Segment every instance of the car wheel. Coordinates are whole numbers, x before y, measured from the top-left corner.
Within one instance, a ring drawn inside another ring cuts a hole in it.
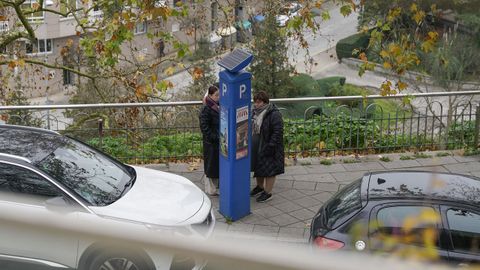
[[[95,257],[92,262],[88,268],[90,270],[149,270],[154,269],[148,265],[142,258],[138,258],[129,254],[119,253],[105,253]]]

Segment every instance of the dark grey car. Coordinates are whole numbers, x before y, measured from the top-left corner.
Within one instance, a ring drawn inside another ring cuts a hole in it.
[[[391,172],[369,173],[342,189],[322,206],[312,221],[310,239],[312,244],[322,249],[335,249],[365,251],[377,253],[395,253],[403,255],[422,256],[432,259],[439,259],[454,263],[480,263],[480,179],[475,177],[453,174],[410,171]]]

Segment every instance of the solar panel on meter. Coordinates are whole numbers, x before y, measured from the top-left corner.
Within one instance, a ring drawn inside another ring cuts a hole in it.
[[[236,49],[230,53],[223,58],[219,61],[218,62],[219,65],[224,68],[231,72],[237,72],[245,68],[245,67],[249,65],[253,58],[253,55],[241,49]]]

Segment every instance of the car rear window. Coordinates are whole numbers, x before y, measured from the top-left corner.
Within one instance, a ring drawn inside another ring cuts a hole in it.
[[[325,225],[330,229],[334,229],[341,225],[350,218],[354,215],[359,212],[362,207],[361,198],[361,179],[358,179],[342,189],[327,202],[324,208],[325,213],[327,217]]]

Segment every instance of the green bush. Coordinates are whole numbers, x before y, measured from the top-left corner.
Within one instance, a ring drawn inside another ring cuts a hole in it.
[[[309,96],[325,96],[325,93],[321,91],[321,90],[316,80],[314,79],[309,75],[307,74],[301,73],[292,77],[292,81],[293,85],[296,89],[298,89],[296,96],[290,96],[288,97]]]
[[[131,157],[135,156],[135,150],[131,149],[130,145],[125,137],[112,137],[108,136],[101,139],[99,138],[94,138],[86,142],[90,145],[120,160],[124,161]]]
[[[184,134],[166,135],[161,135],[150,138],[148,141],[139,147],[143,152],[145,158],[149,159],[153,159],[166,158],[174,156],[180,157],[185,156],[201,156],[202,152],[202,137],[200,133],[182,133]]]
[[[345,77],[335,76],[331,77],[328,77],[317,80],[317,82],[322,92],[326,96],[333,96],[331,93],[334,88],[345,85],[346,79]]]
[[[362,52],[365,51],[369,43],[369,35],[365,33],[358,33],[341,40],[336,44],[336,51],[337,57],[340,61],[343,58],[349,58],[353,56],[352,54],[355,49],[357,49]]]

